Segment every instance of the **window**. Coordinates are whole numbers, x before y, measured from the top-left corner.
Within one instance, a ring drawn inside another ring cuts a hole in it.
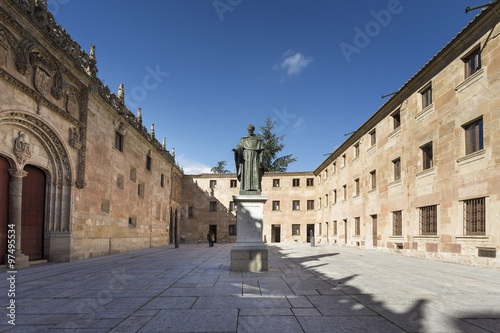
[[[355,217],[355,236],[359,236],[360,234],[360,217]]]
[[[131,227],[135,228],[137,225],[137,217],[135,216],[129,216],[129,227]]]
[[[354,146],[355,158],[358,158],[360,153],[359,147],[359,143],[356,143]]]
[[[357,179],[355,179],[355,196],[359,196],[360,195],[360,191],[359,178]]]
[[[394,211],[392,215],[393,215],[393,235],[396,236],[402,236],[402,211]]]
[[[300,179],[293,179],[292,182],[292,186],[295,187],[299,187],[300,185]]]
[[[210,204],[210,211],[214,211],[213,212],[217,211],[217,202],[215,201],[211,201]]]
[[[325,181],[328,179],[328,169],[325,169],[325,179],[324,177]]]
[[[428,106],[432,104],[432,86],[430,86],[427,88],[422,92],[421,91],[422,97],[422,108],[426,108]]]
[[[480,49],[478,48],[477,50],[473,51],[470,55],[463,59],[465,66],[465,78],[467,78],[476,72],[480,69],[481,69],[481,58]]]
[[[280,209],[280,201],[273,201],[272,204],[272,210],[275,211],[279,211]]]
[[[142,198],[144,198],[145,189],[145,185],[144,183],[140,183],[139,185],[138,183],[138,196]]]
[[[292,210],[300,210],[300,200],[293,200],[292,203]]]
[[[320,237],[322,234],[322,223],[318,223],[318,229],[319,233],[318,233]]]
[[[237,186],[237,180],[230,180],[230,187],[232,188],[236,188]]]
[[[234,211],[235,210],[234,207],[234,201],[230,201],[229,206],[229,211]]]
[[[332,174],[336,174],[337,170],[337,165],[335,161],[332,165]]]
[[[188,208],[188,218],[192,218],[193,216],[193,208],[194,207],[190,206]]]
[[[108,200],[104,200],[104,198],[101,202],[101,212],[104,213],[109,213],[110,211],[110,201]]]
[[[229,236],[236,236],[236,225],[229,225],[229,229],[228,232]]]
[[[485,198],[475,198],[477,199],[464,200],[464,235],[486,235],[486,229]]]
[[[149,171],[151,171],[152,167],[152,160],[151,156],[147,155],[146,158],[146,169]]]
[[[346,185],[343,185],[343,200],[347,200],[347,189]]]
[[[393,119],[393,129],[395,130],[400,127],[401,123],[400,115],[400,111],[398,110],[391,116]]]
[[[338,231],[337,230],[337,220],[336,220],[334,221],[333,222],[333,235],[337,235]]]
[[[300,234],[300,224],[292,224],[292,235],[295,236],[299,236]]]
[[[346,165],[346,154],[343,154],[342,157],[342,167],[345,167]]]
[[[280,179],[273,179],[273,187],[280,187]]]
[[[117,186],[119,189],[123,189],[124,187],[124,176],[122,175],[118,175],[117,178]]]
[[[370,172],[371,185],[371,189],[376,189],[376,170],[374,170]]]
[[[164,174],[161,174],[160,177],[160,184],[163,189],[164,187]]]
[[[370,137],[370,141],[372,147],[373,146],[376,144],[376,131],[375,129],[373,130],[369,133]]]
[[[421,147],[422,154],[423,158],[423,170],[425,170],[429,169],[433,167],[433,151],[432,142],[429,143]]]
[[[314,178],[307,178],[306,183],[307,186],[313,186],[314,184]]]
[[[322,200],[323,199],[319,198],[318,203],[318,209],[321,209],[322,204],[321,206]]]
[[[318,177],[318,184],[321,184],[322,177],[320,174]]]
[[[420,231],[421,235],[437,235],[437,205],[429,206],[419,208],[420,222]]]
[[[328,194],[325,194],[325,207],[327,207],[329,203],[329,199],[328,201],[329,197],[328,199]]]
[[[210,188],[216,188],[217,186],[217,180],[210,180]]]
[[[121,152],[123,152],[124,146],[124,136],[117,132],[115,134],[115,145],[114,147]]]
[[[398,158],[393,161],[394,169],[394,179],[395,181],[401,179],[401,163],[400,158]]]
[[[477,120],[464,126],[463,127],[465,131],[466,154],[469,154],[477,151],[483,149],[483,122],[482,118]]]
[[[134,182],[136,182],[136,168],[131,168],[130,171],[130,180]]]
[[[336,204],[337,202],[337,191],[335,188],[333,191],[333,204]]]
[[[314,200],[307,200],[307,210],[314,210]]]

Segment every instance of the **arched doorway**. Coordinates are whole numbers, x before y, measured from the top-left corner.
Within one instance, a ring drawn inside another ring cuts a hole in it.
[[[46,177],[44,172],[38,168],[27,165],[24,169],[28,174],[23,178],[22,195],[22,211],[21,224],[22,228],[21,237],[21,250],[23,254],[28,255],[30,260],[43,259],[43,253],[44,226],[45,208]]]
[[[8,195],[9,189],[9,183],[10,177],[8,171],[10,165],[8,161],[4,158],[0,156],[0,264],[4,264],[4,255],[7,254],[7,241],[8,209],[8,203],[9,199]]]

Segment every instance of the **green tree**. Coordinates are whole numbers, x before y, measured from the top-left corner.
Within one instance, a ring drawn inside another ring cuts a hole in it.
[[[282,141],[286,135],[281,136],[277,136],[273,131],[275,127],[275,122],[269,115],[266,119],[265,126],[260,126],[261,134],[257,135],[262,139],[264,148],[263,157],[263,162],[265,171],[270,172],[283,172],[287,170],[289,164],[296,161],[296,158],[292,158],[292,154],[277,157],[278,153],[286,146]]]
[[[211,168],[211,172],[214,173],[229,173],[231,172],[224,167],[228,164],[227,163],[226,161],[219,161],[215,167]]]

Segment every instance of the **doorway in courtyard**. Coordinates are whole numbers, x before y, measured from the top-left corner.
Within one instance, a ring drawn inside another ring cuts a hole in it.
[[[217,225],[210,225],[209,227],[209,231],[213,233],[214,235],[214,237],[215,241],[213,242],[217,243]]]
[[[372,231],[373,243],[373,247],[377,247],[377,242],[378,238],[377,231],[377,215],[371,215],[372,219]]]
[[[311,241],[311,230],[313,233],[314,236],[314,229],[315,225],[313,224],[307,224],[307,243],[310,243]]]
[[[22,216],[21,249],[22,253],[28,255],[30,260],[42,259],[43,257],[44,218],[45,214],[45,202],[46,180],[45,174],[41,169],[28,165],[23,170],[27,172],[27,176],[23,178],[22,193]]]
[[[9,183],[10,177],[8,171],[10,165],[8,161],[4,158],[0,156],[0,264],[4,264],[4,257],[7,253],[7,237],[8,233],[7,229],[8,221],[8,197]]]
[[[276,243],[280,243],[281,239],[281,225],[279,224],[273,224],[272,227],[271,232],[271,236],[272,242]]]

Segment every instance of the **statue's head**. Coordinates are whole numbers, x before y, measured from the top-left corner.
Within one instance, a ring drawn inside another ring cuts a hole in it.
[[[254,131],[255,131],[255,127],[252,125],[250,125],[247,127],[249,134],[253,135]]]

